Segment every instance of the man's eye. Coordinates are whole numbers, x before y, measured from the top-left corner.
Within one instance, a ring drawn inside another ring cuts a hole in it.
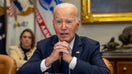
[[[56,23],[61,23],[61,21],[56,21]]]
[[[67,24],[71,24],[73,22],[71,21],[66,21]]]
[[[62,23],[62,21],[58,20],[56,22],[57,25],[61,25]]]

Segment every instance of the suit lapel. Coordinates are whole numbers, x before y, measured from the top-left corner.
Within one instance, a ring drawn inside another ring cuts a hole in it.
[[[49,39],[52,39],[49,41],[50,45],[46,47],[48,48],[46,49],[48,49],[46,53],[48,54],[47,57],[52,53],[53,49],[53,48],[56,42],[57,44],[58,40],[58,39],[56,35],[53,35],[55,36],[51,36],[53,37]]]
[[[77,34],[74,42],[73,50],[72,51],[72,55],[78,58],[79,58],[81,54],[83,49],[82,42],[79,37]]]

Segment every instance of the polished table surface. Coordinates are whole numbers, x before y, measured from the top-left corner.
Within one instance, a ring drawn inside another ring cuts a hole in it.
[[[123,48],[121,49],[117,49],[109,51],[102,51],[102,55],[103,57],[112,58],[120,58],[118,57],[123,58],[132,58],[132,48],[128,48],[124,49]]]

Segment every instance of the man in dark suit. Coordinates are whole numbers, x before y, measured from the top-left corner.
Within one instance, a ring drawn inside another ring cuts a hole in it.
[[[17,74],[52,74],[57,73],[68,74],[110,74],[110,73],[103,61],[99,50],[100,47],[98,42],[93,40],[86,37],[78,36],[76,33],[80,25],[80,21],[78,17],[78,12],[76,6],[72,5],[74,4],[67,3],[63,3],[58,5],[57,5],[54,11],[53,25],[56,33],[56,35],[54,35],[46,39],[42,40],[37,43],[37,48],[34,54],[29,61],[20,68],[17,72]],[[66,67],[67,66],[69,67]],[[67,73],[66,72],[67,70]]]

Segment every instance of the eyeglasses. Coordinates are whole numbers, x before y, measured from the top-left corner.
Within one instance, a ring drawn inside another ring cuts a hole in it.
[[[57,25],[62,25],[64,23],[68,25],[71,25],[75,23],[76,21],[76,20],[72,18],[70,19],[70,18],[65,20],[61,19],[54,19],[54,23]]]

